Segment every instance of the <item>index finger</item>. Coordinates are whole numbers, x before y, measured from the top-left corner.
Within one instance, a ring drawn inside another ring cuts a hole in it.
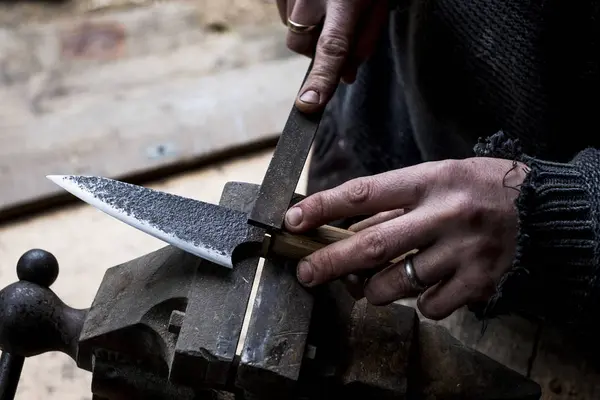
[[[335,188],[316,193],[304,199],[288,210],[285,221],[287,229],[293,232],[300,232],[318,227],[336,220],[361,215],[369,215],[411,206],[419,202],[425,192],[428,181],[426,172],[428,169],[422,164],[419,166],[415,166],[367,177],[357,178],[347,182]]]
[[[351,43],[354,36],[361,12],[365,2],[361,0],[330,0],[328,4],[322,32],[317,43],[313,67],[296,100],[296,107],[302,111],[308,113],[322,110],[333,95],[341,78],[344,67],[351,50]]]

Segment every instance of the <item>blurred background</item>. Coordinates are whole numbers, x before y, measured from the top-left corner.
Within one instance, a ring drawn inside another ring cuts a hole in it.
[[[61,273],[52,288],[70,307],[89,308],[106,269],[159,248],[165,244],[74,200],[44,177],[49,174],[91,174],[131,181],[161,190],[217,203],[225,182],[233,180],[260,183],[265,172],[278,134],[282,129],[309,62],[291,53],[285,47],[285,27],[281,25],[274,0],[73,0],[66,2],[0,2],[0,288],[17,280],[15,268],[18,258],[32,247],[51,251],[58,259]],[[79,370],[69,357],[55,352],[26,360],[17,399],[90,399],[90,374]],[[304,176],[298,190],[303,192]]]

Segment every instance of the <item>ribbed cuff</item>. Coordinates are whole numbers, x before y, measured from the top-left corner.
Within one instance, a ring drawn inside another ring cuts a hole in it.
[[[481,317],[516,311],[527,315],[569,324],[579,322],[592,295],[590,281],[595,275],[594,254],[595,238],[593,226],[591,205],[584,178],[575,165],[546,162],[533,159],[521,158],[531,169],[521,188],[521,193],[516,202],[519,219],[519,230],[516,253],[512,270],[505,276],[499,288],[498,294],[484,309],[474,310]]]

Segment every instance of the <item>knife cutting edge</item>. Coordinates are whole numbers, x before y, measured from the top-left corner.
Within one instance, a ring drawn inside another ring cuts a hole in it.
[[[327,245],[351,236],[353,232],[326,225],[304,235],[297,235],[282,231],[265,234],[265,229],[247,223],[248,214],[221,206],[110,179],[101,177],[69,175],[50,175],[49,179],[70,193],[103,212],[133,227],[183,250],[224,267],[233,268],[238,261],[251,256],[265,256],[274,254],[292,259],[300,259]]]

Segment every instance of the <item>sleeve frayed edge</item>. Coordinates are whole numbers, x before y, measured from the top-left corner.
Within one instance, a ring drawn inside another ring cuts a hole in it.
[[[501,158],[524,163],[529,169],[527,176],[519,189],[519,195],[515,201],[518,217],[518,228],[516,248],[512,266],[503,276],[497,286],[496,293],[486,302],[472,305],[468,308],[474,313],[477,319],[484,321],[485,330],[485,321],[499,315],[509,312],[508,305],[501,301],[503,290],[507,281],[512,278],[522,277],[529,274],[528,269],[519,266],[522,256],[530,241],[529,235],[523,231],[523,222],[527,219],[529,200],[535,192],[536,171],[532,168],[533,160],[524,154],[518,139],[509,138],[502,130],[493,135],[479,139],[474,148],[475,156],[482,157]]]
[[[524,226],[524,220],[526,222],[530,207],[530,200],[535,194],[536,180],[538,172],[534,165],[527,164],[530,169],[522,185],[519,187],[520,193],[515,202],[518,218],[518,222],[515,253],[511,267],[502,277],[497,286],[496,293],[486,302],[470,306],[470,310],[475,314],[476,318],[483,321],[505,314],[509,314],[515,311],[514,304],[501,301],[505,287],[510,280],[516,280],[523,281],[529,274],[529,270],[522,266],[522,262],[524,252],[530,245],[531,239]]]

